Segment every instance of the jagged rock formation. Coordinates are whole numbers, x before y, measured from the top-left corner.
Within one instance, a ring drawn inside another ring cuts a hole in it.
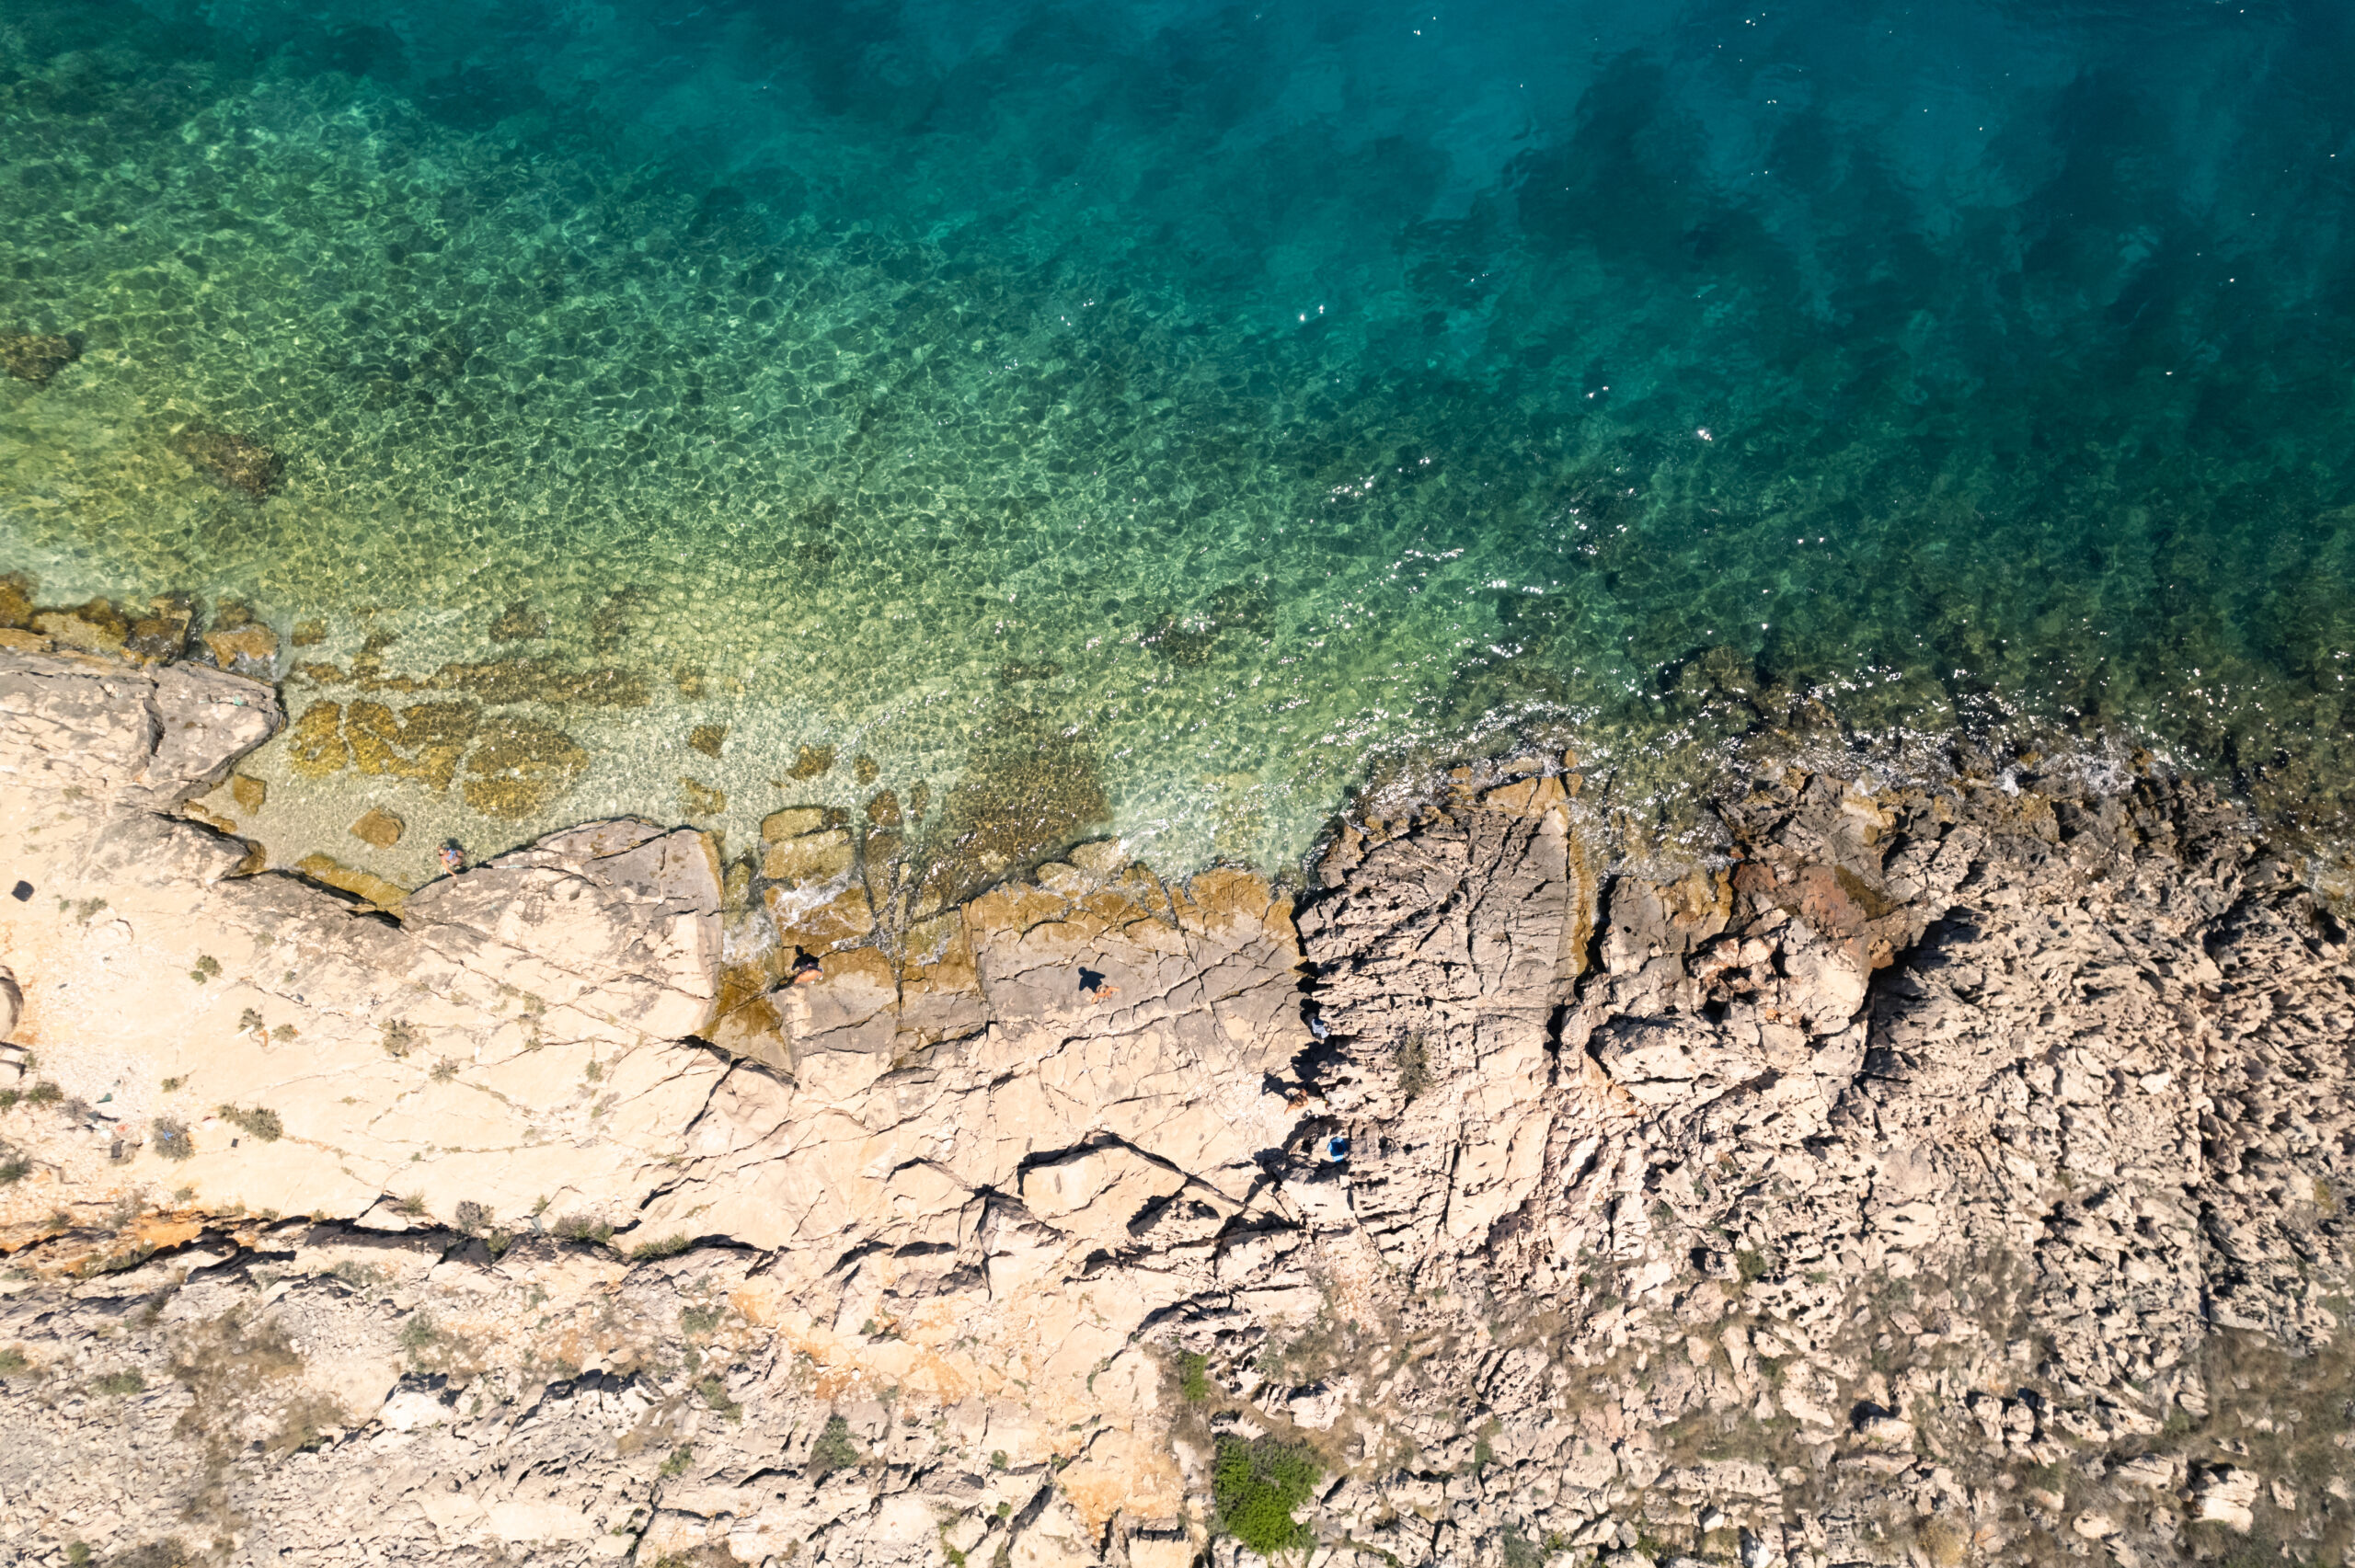
[[[804,1562],[1235,1563],[1249,1540],[1336,1563],[1953,1562],[2336,1560],[2353,1519],[2344,1197],[2355,1178],[2355,984],[2343,932],[2227,804],[2153,776],[1974,771],[1904,784],[1764,763],[1718,792],[1723,855],[1670,878],[1607,864],[1570,773],[1541,758],[1460,772],[1413,814],[1345,824],[1302,903],[1224,871],[1173,887],[1097,844],[926,922],[902,944],[834,946],[810,983],[741,997],[723,956],[746,934],[702,835],[627,822],[578,828],[404,897],[397,916],[253,865],[237,841],[172,815],[278,722],[269,689],[229,674],[0,655],[0,821],[17,850],[0,933],[20,995],[0,1296],[0,1531],[21,1562],[369,1561]],[[1316,1480],[1273,1515],[1238,1487],[1281,1444],[1311,1455]]]

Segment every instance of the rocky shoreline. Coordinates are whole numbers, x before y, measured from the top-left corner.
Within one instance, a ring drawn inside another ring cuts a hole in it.
[[[0,1562],[1124,1563],[1539,1564],[2341,1561],[2355,1516],[2345,1196],[2355,1191],[2355,980],[2346,933],[2232,803],[2164,776],[1957,767],[1924,784],[1763,763],[1713,791],[1723,862],[1662,877],[1606,865],[1563,758],[1482,763],[1398,819],[1350,818],[1297,895],[1229,870],[1173,885],[1100,841],[943,909],[875,920],[897,889],[862,887],[844,826],[779,812],[754,879],[724,868],[706,834],[635,821],[588,823],[417,890],[338,890],[272,870],[187,807],[283,723],[270,686],[224,670],[74,653],[0,647],[0,826],[6,839],[0,1236]]]

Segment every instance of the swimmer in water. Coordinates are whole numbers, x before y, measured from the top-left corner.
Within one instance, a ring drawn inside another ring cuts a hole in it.
[[[455,840],[444,841],[438,851],[440,863],[445,874],[455,875],[464,869],[465,862],[464,852]]]

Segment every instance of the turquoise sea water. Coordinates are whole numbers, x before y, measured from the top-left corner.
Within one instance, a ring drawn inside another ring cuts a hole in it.
[[[330,757],[263,756],[272,857],[318,849],[413,882],[443,833],[487,848],[570,819],[624,810],[720,826],[741,846],[763,813],[802,799],[855,809],[886,788],[917,836],[1028,810],[1040,841],[1103,820],[1176,870],[1221,855],[1283,865],[1369,769],[1542,738],[1655,787],[1796,691],[1875,735],[2016,723],[2151,746],[2329,830],[2342,820],[2347,664],[2355,645],[2355,15],[2338,4],[1543,5],[920,4],[877,0],[0,0],[0,329],[79,334],[83,358],[44,383],[0,381],[0,566],[30,571],[45,601],[178,591],[247,604],[285,639],[290,711],[329,703]],[[189,430],[229,431],[281,454],[280,488],[259,503],[205,479]],[[373,852],[343,831],[362,803],[410,820],[398,848]]]

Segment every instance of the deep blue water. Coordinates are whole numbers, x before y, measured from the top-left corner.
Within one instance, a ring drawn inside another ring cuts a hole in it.
[[[282,626],[323,616],[321,701],[367,657],[413,673],[514,651],[657,672],[643,703],[476,693],[564,730],[587,754],[533,820],[630,808],[748,824],[797,791],[853,802],[850,773],[772,784],[804,746],[872,753],[888,785],[943,801],[993,746],[1056,756],[1122,829],[1174,862],[1294,854],[1373,756],[1441,756],[1534,735],[1619,761],[1697,756],[1800,692],[1873,734],[2023,724],[2151,747],[2326,827],[2340,819],[2355,558],[2355,10],[2334,4],[1145,5],[303,0],[0,2],[0,322],[86,334],[86,360],[46,387],[0,395],[0,553],[59,594],[180,589],[243,598]],[[290,454],[286,488],[260,507],[202,484],[172,444],[190,418],[258,435]],[[290,802],[362,784],[483,835],[461,793],[382,773],[284,783]],[[720,758],[682,749],[693,723],[729,726]],[[519,603],[544,642],[493,635]]]

